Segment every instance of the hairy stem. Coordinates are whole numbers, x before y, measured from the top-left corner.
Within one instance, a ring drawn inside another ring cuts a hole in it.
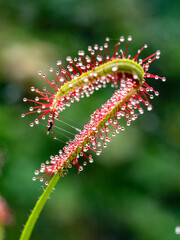
[[[59,179],[59,174],[55,174],[44,192],[38,200],[26,223],[21,235],[20,240],[28,240],[30,237],[35,224],[44,206],[52,191]]]

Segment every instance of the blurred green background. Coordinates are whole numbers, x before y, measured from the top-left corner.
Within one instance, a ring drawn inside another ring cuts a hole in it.
[[[160,92],[159,96],[152,100],[153,110],[139,117],[132,125],[115,137],[99,157],[94,156],[94,163],[88,165],[80,175],[74,167],[66,177],[60,180],[45,207],[35,227],[31,239],[36,240],[60,239],[73,240],[120,240],[171,240],[180,239],[175,233],[175,227],[180,225],[180,115],[179,107],[180,77],[180,34],[179,25],[180,4],[179,0],[153,0],[149,1],[137,0],[94,0],[90,1],[74,0],[54,0],[50,1],[34,0],[0,0],[0,195],[6,199],[14,219],[10,225],[5,228],[6,239],[18,239],[29,214],[37,199],[42,193],[40,182],[32,182],[34,170],[39,169],[41,163],[49,159],[49,155],[55,155],[64,145],[63,141],[67,141],[67,137],[63,136],[61,131],[54,132],[61,141],[54,141],[51,136],[46,136],[46,127],[41,124],[32,128],[28,126],[34,119],[34,115],[22,119],[20,115],[28,110],[30,105],[21,101],[24,96],[34,99],[35,95],[30,92],[30,86],[41,88],[46,85],[44,80],[38,76],[37,71],[42,70],[50,79],[54,78],[48,73],[50,67],[56,68],[56,61],[60,59],[65,63],[66,56],[76,56],[79,49],[87,50],[88,45],[103,44],[106,37],[115,38],[132,35],[133,39],[128,51],[134,53],[146,42],[149,48],[143,52],[141,56],[145,57],[159,49],[161,50],[161,58],[153,63],[150,68],[150,72],[167,78],[166,82],[150,80],[153,87]],[[114,90],[110,88],[101,89],[89,98],[82,99],[79,103],[75,103],[62,114],[64,121],[80,128],[88,121],[90,114],[110,97]],[[70,131],[76,133],[65,126],[58,125]]]

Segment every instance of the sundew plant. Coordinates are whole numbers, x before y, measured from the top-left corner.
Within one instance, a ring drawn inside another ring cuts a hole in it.
[[[160,80],[165,81],[165,78],[149,72],[149,67],[152,62],[160,57],[160,52],[159,50],[147,57],[141,59],[141,52],[147,47],[147,43],[139,49],[133,57],[128,51],[128,46],[133,37],[129,36],[125,44],[123,43],[125,39],[122,35],[119,40],[114,46],[113,53],[110,55],[109,43],[110,39],[107,37],[103,46],[94,45],[94,47],[88,46],[89,55],[82,50],[78,52],[78,57],[73,59],[69,55],[66,59],[68,64],[66,68],[63,66],[61,61],[57,61],[58,71],[54,71],[51,67],[50,71],[53,75],[53,81],[48,79],[42,72],[38,72],[44,79],[49,90],[45,86],[42,91],[32,86],[30,90],[36,93],[35,100],[24,98],[24,102],[28,101],[33,103],[28,112],[21,115],[24,117],[29,114],[36,114],[34,121],[29,125],[32,127],[40,121],[47,119],[47,134],[52,133],[53,137],[56,138],[53,130],[57,120],[61,120],[63,110],[75,101],[79,102],[81,98],[88,97],[96,90],[110,86],[116,89],[111,98],[98,109],[91,114],[89,122],[85,125],[83,130],[77,129],[78,133],[73,140],[69,140],[56,156],[51,156],[49,161],[41,164],[40,170],[35,170],[35,175],[32,181],[39,180],[42,182],[42,187],[47,186],[45,190],[37,202],[25,226],[20,239],[22,240],[29,239],[32,231],[41,211],[53,189],[60,178],[65,176],[70,168],[75,165],[79,174],[88,163],[93,163],[93,154],[100,155],[102,151],[116,134],[126,129],[122,124],[121,118],[125,120],[127,127],[142,114],[144,113],[144,106],[149,112],[153,109],[150,100],[159,95],[158,91],[154,90],[151,86],[151,82],[155,80]]]

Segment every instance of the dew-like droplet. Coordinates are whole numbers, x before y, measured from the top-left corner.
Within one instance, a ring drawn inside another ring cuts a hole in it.
[[[139,59],[139,63],[141,66],[142,62],[142,59]]]
[[[98,54],[97,59],[99,62],[102,61],[102,57],[99,55]]]
[[[85,77],[84,82],[88,82],[88,78],[86,78]]]
[[[128,36],[128,41],[132,41],[132,36]]]
[[[78,55],[80,56],[84,56],[84,51],[80,50],[79,52],[78,50]]]
[[[73,59],[69,56],[67,56],[66,58],[66,62],[67,60],[68,62],[72,60]]]
[[[161,54],[160,50],[157,50],[156,55],[160,55]]]
[[[108,44],[106,42],[104,45],[105,50],[107,47],[108,49]]]
[[[148,111],[151,111],[152,109],[152,105],[149,104],[147,108]]]
[[[89,157],[89,163],[93,163],[93,161],[94,161],[92,157]]]
[[[112,66],[112,71],[115,72],[119,69],[117,68],[119,67],[115,66],[113,68]]]
[[[79,171],[83,171],[83,166],[79,166]]]
[[[175,233],[178,234],[180,234],[180,227],[178,225],[175,229]]]
[[[124,42],[124,36],[121,36],[120,38],[120,42]]]
[[[35,170],[34,174],[37,175],[39,174],[39,171],[37,170]]]
[[[138,75],[137,74],[133,74],[133,79],[136,79],[134,80],[138,79]]]
[[[95,51],[96,50],[98,50],[98,45],[96,43],[94,46]]]
[[[58,66],[62,64],[63,63],[59,60],[58,59],[57,64]]]
[[[105,140],[108,142],[110,142],[110,138],[108,137],[107,136]]]
[[[147,101],[145,101],[145,105],[148,106],[149,104],[149,102]]]
[[[130,122],[128,120],[127,122],[127,126],[130,126]]]

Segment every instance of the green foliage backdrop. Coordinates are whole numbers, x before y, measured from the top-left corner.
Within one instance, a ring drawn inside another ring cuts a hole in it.
[[[144,44],[148,44],[149,48],[142,53],[144,57],[158,49],[162,52],[160,60],[152,64],[151,72],[167,78],[165,83],[157,81],[152,84],[160,93],[159,97],[152,100],[153,112],[147,112],[134,123],[112,141],[99,157],[95,157],[94,163],[88,165],[82,173],[78,176],[76,169],[72,169],[68,175],[58,183],[56,189],[47,203],[33,232],[32,239],[37,240],[59,239],[74,240],[107,239],[116,240],[120,239],[127,240],[176,240],[175,227],[180,225],[180,122],[179,99],[180,86],[179,82],[180,70],[180,42],[179,20],[180,4],[178,0],[154,0],[150,1],[136,0],[116,0],[112,1],[104,0],[95,1],[69,0],[58,0],[48,1],[36,0],[28,1],[0,0],[0,7],[0,155],[0,194],[6,199],[14,217],[12,224],[5,229],[7,239],[18,239],[24,224],[37,199],[41,194],[40,183],[31,181],[36,169],[52,155],[57,154],[64,144],[60,141],[54,141],[51,136],[46,136],[46,126],[40,125],[30,129],[29,125],[32,120],[33,115],[23,119],[19,116],[28,110],[30,105],[22,103],[23,96],[34,97],[29,90],[30,86],[42,87],[46,84],[37,74],[39,69],[51,76],[48,72],[50,67],[55,67],[56,61],[60,59],[65,63],[66,55],[76,56],[79,49],[86,50],[88,45],[103,44],[105,37],[118,38],[122,35],[127,36],[132,34],[133,40],[128,50],[134,52]],[[80,103],[74,103],[71,108],[64,112],[64,120],[80,128],[87,122],[91,113],[111,96],[113,89],[101,89],[88,99],[82,99]],[[63,141],[68,140],[57,131],[57,137]]]

